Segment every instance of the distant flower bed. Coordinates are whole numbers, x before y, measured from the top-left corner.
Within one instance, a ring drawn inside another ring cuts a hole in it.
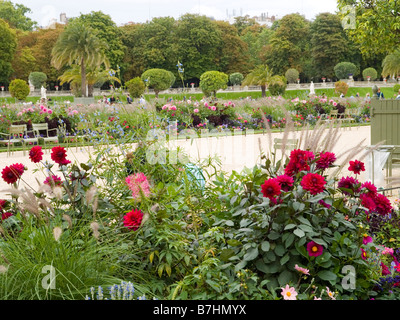
[[[265,120],[271,129],[284,129],[289,121],[299,128],[308,125],[314,125],[319,119],[328,117],[331,110],[337,110],[343,117],[346,109],[351,109],[355,122],[362,123],[369,122],[369,103],[361,100],[343,103],[321,97],[305,100],[296,99],[288,100],[281,97],[269,97],[264,99],[244,99],[232,101],[213,101],[205,99],[197,101],[188,100],[174,101],[170,99],[164,103],[157,101],[152,104],[148,103],[139,103],[127,105],[120,103],[110,105],[106,104],[80,105],[63,104],[54,106],[50,108],[43,105],[37,105],[29,104],[21,106],[13,105],[0,107],[0,132],[7,132],[10,124],[27,124],[29,131],[32,123],[48,122],[50,128],[61,128],[61,134],[69,136],[77,133],[79,124],[86,122],[91,124],[89,134],[98,141],[114,140],[126,135],[142,137],[150,130],[156,129],[167,130],[167,134],[171,128],[178,132],[187,129],[195,129],[199,132],[204,129],[213,130],[244,130],[248,129],[259,130],[265,128]]]

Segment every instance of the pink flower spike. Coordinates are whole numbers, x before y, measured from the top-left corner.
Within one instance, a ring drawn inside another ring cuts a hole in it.
[[[150,188],[150,186],[146,176],[142,173],[137,173],[126,178],[126,183],[129,188],[132,192],[132,197],[135,199],[140,199],[141,195],[140,191],[142,191],[145,197],[149,197],[151,193]]]

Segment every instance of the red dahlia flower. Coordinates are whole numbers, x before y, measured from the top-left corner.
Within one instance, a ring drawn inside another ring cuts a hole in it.
[[[315,157],[313,153],[309,151],[305,151],[298,149],[291,151],[290,159],[288,164],[285,169],[285,174],[291,176],[292,176],[299,172],[303,171],[307,171],[310,169],[309,162],[315,158],[313,157]]]
[[[358,180],[353,178],[353,177],[344,177],[339,181],[338,186],[340,188],[349,189],[353,191],[354,192],[359,192],[360,190],[360,184]],[[343,194],[349,195],[350,193],[342,190]]]
[[[308,191],[313,195],[319,194],[320,193],[324,191],[324,188],[326,184],[325,178],[321,175],[312,173],[308,173],[308,174],[304,176],[300,184],[303,188],[304,189]]]
[[[268,179],[262,186],[261,184],[261,189],[264,197],[266,197],[270,199],[271,200],[280,195],[281,193],[281,187],[277,179]]]
[[[143,217],[143,213],[139,210],[133,210],[129,212],[124,216],[123,221],[124,226],[131,230],[136,231],[141,225]]]
[[[290,191],[294,184],[294,179],[291,177],[287,175],[281,175],[276,178],[276,179],[280,186],[283,191],[285,192]]]
[[[323,246],[320,245],[313,241],[312,241],[307,244],[307,249],[309,256],[313,256],[316,257],[322,255],[323,251]]]
[[[36,146],[32,147],[29,153],[29,157],[33,163],[39,163],[43,158],[43,154],[42,147],[40,146]]]
[[[3,221],[7,219],[12,216],[12,213],[8,212],[4,212],[6,213],[2,213],[1,216],[1,220]]]
[[[366,260],[367,258],[367,253],[364,249],[360,248],[361,252],[361,256],[363,260]]]
[[[376,209],[376,205],[374,200],[374,196],[372,197],[367,194],[362,194],[360,197],[361,201],[361,205],[371,211],[374,211]]]
[[[363,244],[366,245],[369,243],[373,242],[372,236],[371,238],[368,234],[364,234],[363,237]]]
[[[321,153],[321,154],[319,158],[316,162],[316,165],[317,169],[327,169],[336,161],[336,157],[334,153],[326,152],[325,153]]]
[[[375,211],[379,214],[383,215],[387,215],[391,213],[392,209],[391,203],[389,199],[387,197],[382,194],[379,194],[379,193],[375,196],[374,200],[376,207]]]
[[[66,159],[67,154],[66,154],[67,152],[65,148],[60,146],[58,146],[52,148],[51,159],[55,162],[60,165],[65,165],[70,163],[72,162]]]
[[[367,195],[374,198],[377,193],[377,189],[375,185],[370,182],[366,182],[361,185],[362,190],[363,189],[365,189]]]
[[[5,167],[2,171],[2,177],[5,182],[9,184],[12,184],[18,181],[22,175],[25,169],[24,165],[22,164],[13,164],[13,165]]]
[[[390,271],[388,267],[382,262],[381,263],[382,275],[385,276],[385,275],[389,275],[390,273]]]
[[[352,173],[356,174],[356,175],[361,173],[361,171],[365,171],[365,167],[364,163],[357,160],[353,161],[350,161],[349,163],[350,165],[348,169],[348,170],[354,172]]]
[[[7,204],[7,200],[1,200],[0,198],[0,212],[5,209],[5,208]]]

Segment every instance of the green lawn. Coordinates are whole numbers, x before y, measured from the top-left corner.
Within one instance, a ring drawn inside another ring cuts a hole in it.
[[[260,91],[242,92],[221,92],[217,93],[217,98],[224,100],[238,100],[250,97],[253,99],[261,98],[261,89]],[[201,100],[205,95],[201,93],[195,93],[187,92],[189,93],[169,94],[160,94],[158,99],[166,99],[181,100],[185,98],[188,99]],[[296,98],[305,99],[307,98],[308,90],[304,89],[299,90],[287,90],[283,96],[285,99],[292,99]],[[346,98],[347,97],[355,96],[357,92],[361,97],[365,97],[368,92],[372,97],[372,88],[364,87],[358,87],[356,88],[349,88]],[[74,102],[74,96],[57,96],[52,98],[48,105],[53,105],[54,102],[61,103],[67,100]],[[328,88],[324,89],[317,89],[315,90],[318,95],[326,94],[328,98],[337,97],[332,88]],[[386,99],[392,99],[395,95],[392,87],[384,87],[382,90]],[[8,97],[0,98],[0,103],[5,103],[10,104],[19,102],[14,98]],[[40,99],[40,97],[27,97],[26,102],[37,103]],[[145,94],[146,101],[153,100],[156,96],[153,94]],[[102,98],[101,96],[96,96],[94,101],[96,101]],[[271,95],[267,90],[267,96]]]

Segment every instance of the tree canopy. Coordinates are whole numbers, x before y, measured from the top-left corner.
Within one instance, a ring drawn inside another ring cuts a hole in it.
[[[364,56],[372,56],[378,54],[388,54],[393,52],[400,44],[400,17],[399,4],[397,0],[338,0],[338,7],[342,21],[346,24],[346,31],[354,41],[358,44],[361,51]]]
[[[31,13],[31,10],[25,6],[21,4],[14,4],[10,1],[6,0],[2,0],[0,3],[0,19],[7,21],[12,28],[14,28],[26,31],[32,31],[37,25],[37,23],[25,15],[28,13]]]
[[[15,30],[11,29],[6,21],[0,19],[0,62],[0,82],[4,83],[8,83],[9,78],[13,71],[12,67],[12,63],[17,46],[17,39]]]

